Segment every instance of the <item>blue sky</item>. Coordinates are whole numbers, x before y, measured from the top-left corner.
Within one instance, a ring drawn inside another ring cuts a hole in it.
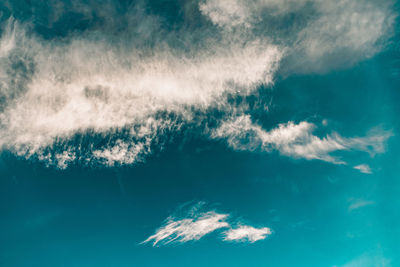
[[[398,9],[397,1],[348,0],[329,2],[320,0],[186,1],[41,1],[9,0],[0,4],[0,262],[1,266],[366,266],[400,266],[399,223],[400,119]]]

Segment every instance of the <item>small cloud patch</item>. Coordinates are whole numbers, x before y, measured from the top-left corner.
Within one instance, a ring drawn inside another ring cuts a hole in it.
[[[270,228],[266,227],[260,228],[255,228],[251,226],[239,226],[238,228],[232,229],[229,230],[224,232],[225,236],[224,240],[227,241],[247,242],[251,242],[252,243],[261,240],[265,239],[266,237],[272,233]]]
[[[166,220],[164,226],[157,229],[155,233],[142,242],[141,244],[152,242],[153,246],[164,245],[171,243],[185,243],[189,241],[196,241],[208,234],[224,228],[229,228],[229,230],[224,231],[222,241],[248,242],[252,243],[264,239],[271,234],[271,229],[267,227],[257,228],[246,225],[233,226],[228,222],[229,214],[219,213],[213,210],[203,211],[205,203],[203,202],[199,202],[190,208],[188,211],[184,212],[184,216],[178,218],[177,216],[173,215],[169,216]]]
[[[370,167],[368,166],[370,165],[365,164],[362,164],[358,165],[353,167],[353,168],[360,171],[361,173],[368,174],[372,174],[372,171]]]

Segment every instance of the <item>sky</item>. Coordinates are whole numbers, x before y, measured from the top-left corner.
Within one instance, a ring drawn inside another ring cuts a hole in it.
[[[400,90],[400,37],[398,28],[400,3],[394,0],[249,0],[103,0],[5,0],[0,3],[0,266],[310,266],[351,267],[400,266],[400,199]]]

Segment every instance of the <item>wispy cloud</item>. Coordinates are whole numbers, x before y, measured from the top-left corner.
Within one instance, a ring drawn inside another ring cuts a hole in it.
[[[232,228],[231,224],[228,222],[229,214],[225,214],[219,213],[213,210],[209,211],[203,211],[205,203],[199,202],[186,212],[184,212],[183,218],[178,218],[174,215],[173,215],[166,219],[165,225],[156,230],[155,234],[146,239],[142,244],[152,242],[153,246],[160,245],[164,245],[172,242],[181,243],[198,240],[210,233],[223,228],[231,228],[223,233],[223,241],[251,242],[252,243],[266,238],[267,235],[271,234],[270,228],[265,227],[259,228],[255,228],[251,226],[243,225],[239,225],[235,228]]]
[[[359,137],[345,138],[336,133],[332,133],[324,137],[319,137],[312,134],[317,125],[304,121],[297,124],[290,122],[281,124],[277,127],[269,131],[264,130],[261,126],[253,123],[249,115],[242,115],[235,118],[225,121],[212,133],[212,137],[217,138],[224,138],[233,149],[238,150],[265,152],[277,150],[283,155],[310,160],[316,159],[337,164],[343,164],[346,162],[335,156],[331,155],[331,152],[356,150],[368,152],[372,155],[384,152],[384,142],[391,136],[391,132],[383,131],[374,133],[364,137]]]
[[[162,242],[166,244],[174,241],[182,243],[193,240],[198,240],[207,234],[221,228],[227,227],[229,226],[228,222],[223,221],[229,216],[225,214],[219,214],[215,212],[212,211],[208,212],[195,215],[195,218],[188,218],[176,221],[172,218],[168,218],[166,225],[157,230],[155,234],[151,236],[143,242],[146,243],[154,240],[153,246],[157,245],[157,243]]]
[[[286,68],[296,72],[320,72],[344,65],[349,65],[371,56],[380,51],[382,45],[378,42],[388,38],[392,34],[394,21],[397,15],[392,11],[394,1],[388,0],[378,2],[371,0],[354,1],[348,0],[329,2],[322,0],[272,0],[268,1],[262,0],[247,1],[243,0],[222,1],[216,0],[206,0],[200,4],[200,10],[215,24],[225,29],[238,31],[241,27],[243,32],[251,30],[274,37],[286,48],[287,62]],[[288,23],[283,18],[289,14],[297,14],[292,23]],[[347,55],[344,57],[337,57],[337,55]],[[285,21],[284,28],[280,23]],[[281,32],[280,27],[286,30]]]

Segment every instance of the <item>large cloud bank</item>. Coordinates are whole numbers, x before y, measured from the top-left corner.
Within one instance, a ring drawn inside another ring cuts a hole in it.
[[[209,1],[187,2],[182,6],[188,14],[177,29],[163,28],[161,18],[147,12],[144,4],[132,5],[129,12],[120,18],[128,25],[122,31],[117,19],[107,19],[107,10],[112,14],[116,9],[112,2],[97,8],[79,1],[68,2],[70,6],[49,5],[54,16],[47,18],[47,25],[56,25],[69,9],[84,17],[95,15],[104,21],[104,30],[94,29],[68,33],[61,38],[48,38],[36,33],[30,24],[11,17],[3,21],[0,45],[0,149],[10,151],[20,156],[38,159],[65,169],[70,162],[108,165],[131,164],[142,160],[155,149],[160,149],[166,141],[168,134],[185,131],[187,125],[197,125],[209,138],[226,138],[231,147],[240,149],[237,139],[241,130],[255,132],[261,141],[261,151],[272,146],[288,156],[337,162],[329,153],[335,150],[353,149],[368,150],[362,143],[371,139],[375,144],[371,153],[382,152],[382,145],[389,134],[382,133],[362,139],[347,139],[336,135],[321,139],[311,136],[312,125],[306,122],[278,127],[294,135],[281,141],[251,123],[249,106],[228,102],[229,96],[247,96],[256,92],[260,86],[271,86],[279,67],[286,72],[324,71],[354,63],[369,57],[380,51],[391,33],[394,16],[391,11],[391,2],[357,1],[278,1],[268,0],[240,1]],[[294,21],[284,30],[278,26],[287,23],[288,16],[294,16]],[[344,61],[331,61],[339,54],[350,56]],[[190,17],[200,18],[198,24],[192,29]],[[218,111],[219,117],[214,117],[210,111]],[[212,126],[207,124],[210,119],[214,122]],[[9,8],[13,13],[12,4],[8,3]],[[229,125],[236,125],[234,132]]]

